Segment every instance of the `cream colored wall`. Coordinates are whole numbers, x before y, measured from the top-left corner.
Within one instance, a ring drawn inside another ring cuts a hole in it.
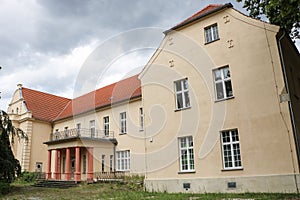
[[[142,83],[143,103],[145,110],[146,136],[146,145],[147,179],[156,179],[220,177],[284,174],[294,173],[294,169],[299,172],[295,159],[295,146],[289,140],[293,141],[288,106],[286,102],[280,104],[278,97],[284,86],[278,52],[276,44],[276,35],[278,27],[260,22],[247,17],[231,9],[215,14],[177,32],[169,33],[161,44],[163,51],[159,50],[153,55],[147,66],[140,75]],[[243,170],[223,171],[222,155],[219,131],[224,130],[237,128],[239,133],[242,162]],[[212,70],[229,64],[234,98],[216,103]],[[195,160],[195,173],[186,173],[180,174],[179,162],[178,137],[182,136],[193,136]],[[192,108],[175,112],[174,81],[188,77]],[[204,45],[204,27],[214,24],[218,24],[220,40]],[[170,67],[172,59],[174,66]],[[229,46],[229,40],[233,46]],[[229,18],[229,22],[224,21]]]
[[[129,102],[124,102],[120,104],[116,104],[111,107],[104,109],[99,110],[70,118],[60,121],[55,122],[53,130],[59,129],[59,131],[64,130],[64,127],[68,127],[69,129],[76,128],[76,123],[81,123],[81,128],[89,128],[89,122],[94,119],[96,124],[96,129],[100,130],[104,130],[104,124],[103,117],[109,116],[110,124],[110,131],[113,131],[114,136],[118,142],[116,149],[116,151],[130,150],[131,167],[130,172],[133,173],[140,173],[144,172],[144,160],[143,151],[144,153],[143,131],[140,131],[139,120],[139,108],[142,107],[141,103],[141,99]],[[120,135],[120,112],[126,112],[127,122],[127,134]],[[109,155],[106,155],[107,162],[109,162]],[[103,154],[99,153],[98,159]]]
[[[38,162],[42,163],[42,171],[46,173],[47,167],[47,146],[43,143],[49,140],[50,134],[52,130],[51,124],[49,123],[38,121],[33,121],[33,129],[31,137],[31,152],[30,165],[29,170],[31,171],[35,171],[36,169],[36,163]]]

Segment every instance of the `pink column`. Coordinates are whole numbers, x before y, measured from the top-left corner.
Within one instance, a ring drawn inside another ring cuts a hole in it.
[[[71,175],[70,162],[71,162],[70,159],[70,148],[67,148],[66,151],[66,155],[65,168],[66,166],[65,173],[65,178],[66,180],[70,180],[71,179]]]
[[[57,150],[58,152],[57,153],[58,159],[57,166],[58,170],[57,173],[58,171],[57,178],[59,180],[61,180],[61,150]]]
[[[75,150],[75,170],[74,177],[74,181],[81,181],[81,176],[80,161],[80,147],[76,147]]]
[[[46,179],[51,179],[51,172],[52,174],[51,169],[51,158],[52,150],[48,150],[48,162],[47,160],[48,167],[47,165]]]
[[[57,150],[56,148],[55,153],[55,160],[54,175],[54,179],[59,180],[60,178],[60,150]]]
[[[87,148],[88,158],[88,162],[87,177],[87,181],[93,181],[93,174],[94,176],[93,171],[93,149],[94,148],[91,147]]]

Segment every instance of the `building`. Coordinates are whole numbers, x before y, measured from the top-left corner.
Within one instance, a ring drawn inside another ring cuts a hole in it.
[[[296,192],[300,184],[299,165],[300,104],[299,100],[300,90],[300,60],[299,53],[287,34],[277,26],[251,18],[234,9],[230,3],[223,5],[210,5],[195,14],[181,23],[164,32],[165,36],[161,44],[139,76],[142,84],[142,98],[145,115],[145,141],[146,173],[145,186],[148,191],[185,192],[203,193],[212,192]]]
[[[300,137],[300,57],[297,49],[287,34],[277,26],[251,18],[234,9],[230,3],[223,5],[210,5],[165,32],[165,37],[156,51],[140,74],[99,89],[74,99],[67,99],[25,88],[20,85],[14,94],[8,111],[15,125],[26,131],[29,136],[28,143],[21,142],[13,147],[15,153],[21,161],[23,169],[30,171],[40,170],[47,173],[47,179],[79,180],[88,181],[97,177],[98,172],[123,171],[133,174],[145,174],[145,186],[148,191],[205,193],[203,192],[297,192],[300,184],[299,167]]]
[[[141,93],[140,82],[136,75],[78,97],[74,99],[68,99],[25,88],[21,84],[14,94],[8,110],[14,125],[25,131],[29,137],[28,142],[21,140],[12,147],[16,156],[20,160],[23,171],[35,171],[46,172],[46,178],[51,179],[83,181],[90,181],[96,178],[98,173],[119,171],[130,173],[138,174],[145,171],[143,165],[144,161],[142,156],[144,151],[143,142],[139,142],[143,131],[143,110],[141,106]]]

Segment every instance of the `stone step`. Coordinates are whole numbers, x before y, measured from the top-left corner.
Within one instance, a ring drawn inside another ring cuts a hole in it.
[[[34,187],[38,187],[55,188],[59,188],[64,189],[77,186],[77,183],[74,181],[68,181],[52,180],[43,180],[38,182],[33,185]]]

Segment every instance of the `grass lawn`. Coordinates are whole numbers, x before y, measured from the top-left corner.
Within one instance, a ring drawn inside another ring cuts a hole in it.
[[[77,187],[66,189],[42,188],[33,187],[28,184],[14,184],[9,194],[2,196],[0,195],[1,199],[13,200],[26,199],[34,200],[75,199],[92,199],[127,200],[155,199],[164,200],[168,199],[177,200],[194,200],[198,199],[205,200],[215,199],[226,200],[224,199],[232,200],[273,199],[286,199],[293,200],[297,199],[300,200],[300,196],[296,194],[252,194],[248,193],[244,194],[180,194],[154,193],[146,192],[140,187],[135,184],[131,183],[127,184],[115,183],[99,183],[97,184],[82,184]]]

